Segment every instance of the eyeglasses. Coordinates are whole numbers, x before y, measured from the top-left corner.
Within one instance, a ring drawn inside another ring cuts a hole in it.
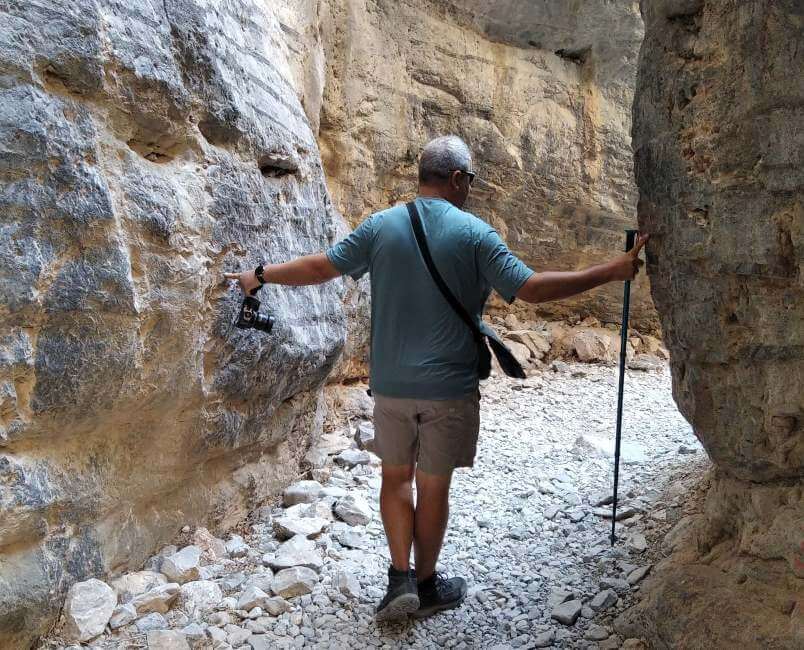
[[[475,172],[463,170],[457,169],[459,170],[452,170],[454,171],[458,171],[463,174],[469,177],[469,185],[471,186],[472,185],[476,175]]]

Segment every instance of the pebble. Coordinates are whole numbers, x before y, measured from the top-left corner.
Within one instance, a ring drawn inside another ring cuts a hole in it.
[[[590,602],[589,605],[595,612],[602,611],[609,608],[612,605],[617,602],[619,598],[616,592],[610,588],[597,593]]]
[[[172,582],[181,584],[201,578],[200,569],[200,563],[202,551],[198,546],[187,546],[181,550],[164,558],[161,565],[160,571]]]
[[[143,633],[153,630],[167,629],[169,626],[168,622],[162,614],[153,612],[138,619],[134,624],[138,631],[138,632]]]
[[[352,526],[363,526],[368,524],[372,518],[372,512],[366,500],[362,496],[353,494],[348,494],[337,501],[334,510],[335,514],[343,521]]]
[[[580,615],[582,607],[582,604],[580,600],[569,600],[554,607],[550,617],[565,625],[573,625]]]
[[[584,638],[588,640],[597,641],[601,641],[606,639],[609,637],[609,633],[607,629],[599,625],[593,624],[587,630],[584,634]]]
[[[303,480],[297,482],[286,488],[283,494],[283,504],[287,507],[301,504],[312,503],[322,495],[323,486],[319,482],[310,480]]]

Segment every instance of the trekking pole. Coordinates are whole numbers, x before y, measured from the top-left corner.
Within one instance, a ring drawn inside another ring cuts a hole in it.
[[[626,358],[626,352],[630,302],[630,281],[625,281],[624,288],[621,334],[621,345],[619,363],[619,382],[616,426],[615,447],[614,484],[613,495],[612,524],[610,540],[612,547],[616,541],[615,530],[618,495],[618,487],[623,404],[624,381]],[[626,239],[625,252],[629,251],[634,247],[638,231],[629,229],[626,232]]]

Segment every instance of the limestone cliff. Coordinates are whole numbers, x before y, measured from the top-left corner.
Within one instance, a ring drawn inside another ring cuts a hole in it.
[[[567,2],[556,0],[535,3],[516,0],[490,3],[479,0],[329,0],[322,3],[318,22],[326,69],[319,139],[328,182],[335,204],[353,226],[371,212],[414,195],[418,152],[431,137],[449,132],[463,136],[476,153],[475,167],[485,184],[478,183],[468,207],[497,227],[514,251],[536,269],[575,269],[604,259],[623,248],[623,228],[634,226],[636,197],[630,142],[630,109],[642,25],[636,2]],[[605,322],[620,322],[621,287],[613,285],[570,300],[532,307],[517,304],[520,315],[554,318],[574,314],[596,317]],[[634,287],[633,318],[636,325],[650,331],[659,324],[650,299],[647,280],[643,278]]]
[[[647,586],[647,600],[622,623],[628,633],[649,636],[660,647],[755,647],[800,648],[804,644],[801,595],[804,591],[804,289],[804,241],[804,5],[798,0],[739,2],[735,0],[643,0],[646,35],[640,58],[634,113],[634,137],[641,226],[652,233],[647,264],[653,293],[670,349],[675,398],[717,467],[703,518],[685,523],[686,543],[656,571]]]
[[[46,3],[6,2],[0,4],[0,445],[0,648],[20,648],[49,626],[66,588],[76,580],[138,566],[155,548],[171,539],[184,523],[206,522],[225,529],[294,477],[296,460],[320,422],[320,387],[343,345],[345,328],[338,283],[318,288],[262,291],[262,298],[278,319],[273,335],[231,328],[240,300],[221,283],[222,271],[321,250],[334,240],[338,219],[329,202],[314,133],[300,103],[292,74],[293,42],[264,1],[248,0],[218,4],[195,0],[72,0]]]

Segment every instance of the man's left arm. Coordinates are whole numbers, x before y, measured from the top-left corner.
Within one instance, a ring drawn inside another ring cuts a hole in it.
[[[341,272],[330,262],[326,254],[307,255],[285,263],[264,265],[263,272],[263,279],[266,284],[277,284],[289,286],[303,286],[320,284],[340,276]],[[238,273],[225,273],[225,278],[237,280],[244,293],[249,294],[252,290],[261,286],[254,269]]]
[[[373,215],[367,219],[344,239],[324,253],[304,256],[286,263],[263,265],[263,279],[265,283],[277,284],[289,286],[303,286],[320,284],[346,274],[357,279],[369,270],[369,261],[376,219]],[[248,296],[252,290],[261,286],[254,269],[238,273],[224,273],[225,278],[237,280],[240,287]]]

